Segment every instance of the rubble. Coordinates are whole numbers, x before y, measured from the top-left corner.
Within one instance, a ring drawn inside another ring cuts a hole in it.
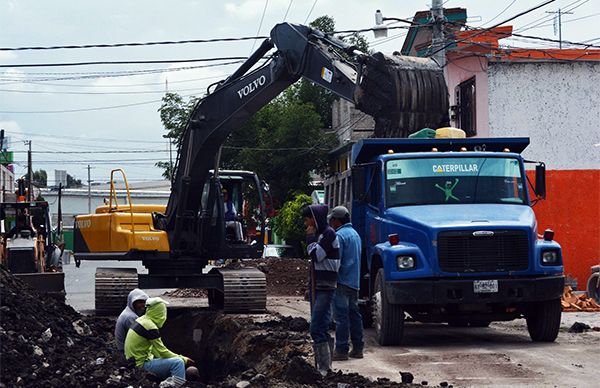
[[[561,304],[563,312],[600,312],[600,305],[593,299],[588,297],[586,293],[582,293],[581,295],[576,295],[570,286],[565,286],[563,294],[561,298]]]
[[[7,272],[4,266],[0,266],[1,323],[0,344],[2,359],[0,383],[9,386],[38,387],[42,385],[54,387],[77,386],[152,386],[145,378],[145,373],[126,365],[115,356],[112,335],[114,324],[113,319],[84,317],[70,307],[51,298],[46,298]],[[95,364],[98,358],[104,358],[104,364],[100,366]]]
[[[44,297],[8,273],[4,267],[0,267],[1,320],[0,337],[2,360],[0,386],[49,387],[78,386],[101,387],[159,387],[159,382],[152,380],[144,371],[121,359],[113,345],[114,318],[82,316],[69,306]],[[354,373],[332,372],[323,378],[312,365],[312,352],[306,319],[270,314],[260,319],[242,315],[228,315],[208,310],[184,311],[180,318],[174,312],[163,329],[163,340],[171,350],[191,356],[196,362],[201,382],[188,380],[183,387],[234,387],[238,386],[257,387],[416,387],[419,385],[398,383],[385,379],[373,380]],[[178,324],[189,325],[191,321],[195,327],[182,331],[178,330]]]

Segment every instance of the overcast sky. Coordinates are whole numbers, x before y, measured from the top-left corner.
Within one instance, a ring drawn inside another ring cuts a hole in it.
[[[161,170],[153,166],[156,160],[168,160],[167,143],[161,136],[164,132],[157,111],[168,80],[168,90],[185,95],[202,96],[207,86],[232,72],[236,65],[223,65],[201,68],[197,67],[223,62],[203,62],[168,64],[104,65],[61,67],[6,67],[18,64],[108,61],[169,60],[248,56],[254,43],[247,41],[138,47],[15,51],[0,51],[0,126],[11,140],[10,148],[16,152],[16,174],[22,175],[27,167],[24,140],[32,140],[34,169],[44,169],[50,173],[55,169],[64,169],[83,181],[87,180],[87,164],[92,165],[91,176],[94,181],[107,181],[111,168],[124,167],[130,181],[144,181],[160,178]],[[282,21],[305,23],[323,15],[333,16],[338,30],[371,28],[374,24],[374,11],[380,8],[386,17],[410,18],[417,11],[429,9],[430,3],[420,0],[371,1],[367,0],[333,0],[151,1],[62,1],[0,0],[0,47],[75,45],[241,37],[267,35],[273,25]],[[545,11],[572,10],[573,14],[563,15],[562,35],[564,40],[580,42],[600,37],[600,0],[556,0],[555,2],[511,22],[515,29],[536,27],[521,33],[555,39],[552,17]],[[468,24],[490,26],[538,4],[543,0],[447,0],[445,8],[462,7],[467,8]],[[401,49],[405,30],[391,30],[389,38],[374,40],[372,33],[365,34],[373,49],[388,52]],[[533,42],[506,40],[507,44],[534,47]],[[108,153],[133,150],[139,153]],[[139,72],[124,76],[123,72]],[[56,152],[85,152],[65,154]]]

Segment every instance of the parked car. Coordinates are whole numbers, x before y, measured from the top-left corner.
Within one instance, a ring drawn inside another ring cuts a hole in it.
[[[302,255],[298,253],[296,248],[290,245],[286,245],[268,244],[270,245],[265,245],[262,256],[264,258],[298,258],[302,256]]]

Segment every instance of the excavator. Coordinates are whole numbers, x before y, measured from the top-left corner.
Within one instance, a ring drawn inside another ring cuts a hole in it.
[[[59,187],[59,220],[56,229],[52,226],[48,203],[44,201],[33,201],[27,193],[25,182],[22,178],[17,181],[17,188],[14,200],[0,202],[0,223],[2,223],[0,230],[6,230],[6,233],[0,233],[0,263],[6,267],[14,276],[38,291],[41,295],[65,302],[64,275],[60,258],[63,252],[60,202],[61,193]]]
[[[266,307],[266,283],[264,273],[252,268],[230,269],[216,267],[205,273],[204,269],[211,260],[260,257],[263,246],[262,241],[229,233],[223,188],[242,181],[253,182],[253,188],[257,191],[259,219],[264,222],[265,205],[262,200],[267,188],[252,172],[219,171],[220,149],[230,133],[283,91],[302,77],[355,104],[358,109],[372,116],[375,121],[375,133],[393,133],[402,138],[423,128],[436,128],[448,125],[448,93],[441,68],[432,59],[362,52],[355,46],[308,26],[285,23],[276,25],[257,50],[227,78],[209,88],[209,92],[193,109],[181,139],[170,196],[166,208],[130,204],[114,205],[112,197],[108,205],[97,209],[95,214],[77,216],[74,230],[75,260],[140,260],[149,272],[143,275],[121,269],[98,269],[96,275],[96,305],[110,311],[112,301],[123,301],[131,288],[203,288],[209,290],[209,305],[227,312],[245,312],[264,311]]]

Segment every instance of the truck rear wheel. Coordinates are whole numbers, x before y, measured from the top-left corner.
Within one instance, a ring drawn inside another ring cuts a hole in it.
[[[560,299],[554,299],[545,301],[537,302],[532,303],[525,315],[527,326],[531,339],[536,342],[553,342],[556,338],[559,332],[561,317],[561,304]]]
[[[374,293],[373,298],[373,324],[375,329],[377,342],[383,346],[396,345],[400,344],[403,336],[404,322],[404,311],[401,306],[389,303],[386,295],[384,275],[383,269],[379,269],[376,276]]]

